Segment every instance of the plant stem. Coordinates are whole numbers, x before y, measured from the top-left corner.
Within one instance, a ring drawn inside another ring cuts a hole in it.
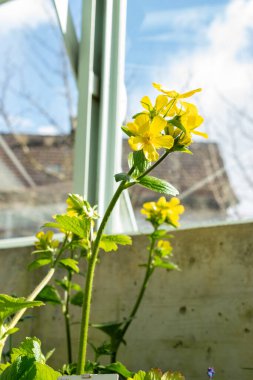
[[[118,350],[120,345],[123,341],[123,339],[128,329],[132,322],[135,317],[140,305],[147,287],[148,282],[154,270],[152,267],[153,252],[155,244],[156,239],[152,237],[151,238],[151,243],[149,248],[149,252],[148,261],[147,263],[145,275],[138,295],[136,301],[130,314],[124,326],[120,332],[119,338],[114,351],[111,357],[111,363],[115,362],[116,360]]]
[[[71,271],[69,271],[68,276],[68,287],[66,291],[65,289],[64,296],[63,315],[64,315],[65,325],[66,334],[67,348],[68,364],[72,363],[72,352],[71,333],[70,322],[69,307],[70,299],[71,285],[72,275]]]
[[[99,244],[104,230],[112,211],[122,192],[125,188],[126,181],[122,181],[119,186],[114,195],[106,211],[99,228],[95,239],[90,258],[88,262],[88,266],[84,291],[84,299],[82,309],[82,313],[80,335],[79,351],[77,367],[77,374],[80,375],[84,373],[85,369],[86,357],[87,350],[88,332],[90,315],[90,311],[92,292],[93,282],[96,263],[99,250]]]

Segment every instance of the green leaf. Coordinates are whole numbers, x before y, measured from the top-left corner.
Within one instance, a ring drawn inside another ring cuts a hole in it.
[[[59,224],[55,222],[46,222],[44,225],[43,223],[43,227],[58,229],[62,228],[61,227],[60,224]]]
[[[157,230],[153,232],[150,236],[155,239],[160,239],[161,237],[165,237],[166,235],[166,238],[173,238],[173,236],[169,234],[168,235],[168,231],[163,229],[164,230]]]
[[[162,377],[161,380],[185,380],[185,378],[181,373],[177,372],[171,372],[167,371],[169,372],[165,372]]]
[[[0,363],[0,376],[1,374],[6,368],[10,366],[10,365],[9,361],[8,363]]]
[[[56,215],[56,220],[59,224],[62,229],[73,233],[82,238],[86,238],[87,228],[87,221],[86,221],[75,216],[65,215]]]
[[[70,269],[76,273],[79,273],[78,261],[70,258],[64,258],[66,259],[62,259],[58,262],[65,267],[65,268]]]
[[[132,238],[126,235],[103,235],[100,241],[99,247],[105,251],[105,252],[116,251],[118,248],[118,244],[121,245],[131,245],[132,243]]]
[[[146,372],[145,372],[141,370],[139,371],[138,372],[134,374],[133,379],[134,380],[145,380],[146,378]]]
[[[115,181],[117,182],[124,181],[129,181],[130,179],[129,175],[126,173],[118,173],[113,177],[115,177]]]
[[[39,339],[35,337],[31,338],[30,337],[26,337],[24,341],[20,344],[18,348],[13,348],[11,354],[11,362],[13,362],[20,356],[25,356],[33,359],[41,363],[45,363],[45,358],[41,350],[41,343]]]
[[[54,286],[50,285],[46,285],[38,295],[35,300],[39,300],[46,303],[57,304],[61,304],[61,299],[59,294],[57,290]]]
[[[189,154],[193,154],[189,149],[183,146],[181,146],[175,145],[173,148],[174,151],[178,151]]]
[[[72,282],[69,281],[67,277],[65,277],[61,280],[57,280],[56,278],[55,282],[56,284],[66,291],[70,288],[76,291],[80,291],[82,289],[80,285],[76,283]]]
[[[136,169],[134,175],[134,177],[136,177],[140,175],[146,171],[151,165],[151,162],[146,159],[144,154],[142,150],[141,151],[137,151],[133,152],[133,159],[134,165]]]
[[[153,266],[156,267],[163,268],[169,270],[176,270],[180,271],[180,268],[175,264],[171,262],[167,261],[164,260],[156,256],[153,262]]]
[[[83,291],[78,291],[75,295],[71,297],[70,302],[72,304],[76,306],[80,306],[80,308],[83,304],[83,301],[84,295]]]
[[[4,294],[0,294],[0,324],[2,324],[6,318],[17,312],[22,309],[26,308],[30,308],[44,305],[42,302],[38,301],[27,301],[24,297],[16,298]]]
[[[28,269],[29,271],[37,269],[43,266],[50,265],[52,263],[52,259],[50,258],[40,258],[42,259],[38,259],[34,261],[28,265]]]
[[[111,371],[113,373],[117,373],[124,377],[124,378],[128,378],[132,376],[132,372],[129,371],[123,364],[119,362],[115,362],[105,366],[105,369]]]
[[[91,327],[97,328],[98,329],[102,331],[111,337],[113,337],[115,336],[117,332],[120,328],[122,326],[123,322],[108,322],[110,323],[92,324],[91,323]]]
[[[0,377],[1,380],[56,380],[62,375],[58,372],[54,371],[52,368],[45,364],[40,363],[35,361],[35,359],[23,356],[18,357],[12,364],[3,371]]]
[[[19,331],[19,328],[15,327],[13,328],[12,328],[6,331],[5,332],[1,337],[1,339],[2,339],[8,336],[13,334],[18,331]]]
[[[167,181],[163,180],[150,176],[144,176],[146,177],[142,177],[139,181],[139,184],[144,187],[154,191],[157,192],[164,194],[175,196],[179,194],[178,190],[173,186],[169,183]]]

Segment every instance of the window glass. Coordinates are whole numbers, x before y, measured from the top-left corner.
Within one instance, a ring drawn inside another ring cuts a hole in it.
[[[191,147],[193,154],[173,153],[153,174],[165,179],[177,187],[180,192],[181,201],[187,207],[182,219],[182,225],[203,224],[220,221],[253,219],[253,183],[252,179],[253,159],[253,131],[252,124],[253,116],[252,99],[253,95],[252,76],[253,59],[252,32],[253,2],[245,0],[215,0],[211,1],[193,0],[179,0],[175,2],[164,0],[128,0],[126,68],[126,80],[128,99],[127,119],[141,110],[139,101],[146,94],[153,100],[160,93],[151,86],[152,82],[160,83],[169,89],[181,92],[201,87],[203,91],[186,100],[196,103],[206,122],[200,128],[209,134],[208,141],[197,136]],[[159,199],[159,195],[137,186],[132,188],[130,193],[136,215],[141,227],[146,228],[139,211],[143,202]],[[124,156],[130,151],[127,140],[123,140]]]
[[[77,96],[76,89],[52,2],[48,0],[14,0],[0,6],[0,166],[0,237],[4,238],[31,235],[53,214],[63,210],[66,194],[72,190],[72,172],[73,162],[72,155],[73,135],[76,124],[76,102]]]

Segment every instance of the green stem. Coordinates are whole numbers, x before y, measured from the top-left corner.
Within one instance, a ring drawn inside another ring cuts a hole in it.
[[[65,289],[64,299],[63,312],[65,323],[66,336],[67,344],[67,348],[68,362],[69,364],[72,363],[72,352],[71,333],[70,322],[69,305],[70,301],[71,285],[72,275],[71,271],[69,271],[68,276],[68,287],[66,291]]]
[[[82,309],[82,313],[80,335],[79,351],[77,367],[77,374],[80,375],[84,373],[85,369],[86,358],[87,350],[88,332],[90,315],[90,311],[92,292],[93,282],[96,263],[99,250],[99,244],[104,230],[112,211],[122,192],[125,188],[126,181],[122,181],[119,186],[114,195],[106,211],[99,228],[92,249],[91,255],[88,264],[85,286],[84,291],[84,299]],[[130,175],[132,171],[131,169]]]
[[[153,274],[154,268],[152,268],[153,251],[155,246],[155,243],[156,239],[152,237],[151,238],[151,244],[149,248],[149,252],[148,261],[147,263],[145,275],[138,295],[136,301],[130,314],[128,318],[127,317],[127,321],[122,329],[114,352],[111,357],[111,362],[115,362],[116,360],[117,353],[120,345],[123,341],[123,339],[128,329],[135,317],[143,298],[145,292],[147,287],[148,282],[152,274]]]

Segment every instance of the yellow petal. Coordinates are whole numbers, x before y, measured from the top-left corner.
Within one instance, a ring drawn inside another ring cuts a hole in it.
[[[182,94],[179,94],[178,98],[186,98],[190,97],[194,94],[203,90],[200,88],[196,89]]]
[[[144,144],[143,139],[142,137],[138,136],[133,136],[129,138],[128,142],[132,150],[138,151],[143,149]]]
[[[145,144],[143,148],[143,152],[147,160],[153,162],[151,161],[156,161],[159,157],[159,155],[155,148],[152,144]]]
[[[159,112],[168,104],[168,100],[166,96],[164,95],[160,95],[158,96],[157,96],[155,104],[155,109],[156,107],[157,112]]]
[[[162,148],[171,149],[174,144],[174,140],[172,136],[168,135],[164,135],[162,136],[154,137],[152,138],[152,142],[157,149]]]
[[[138,125],[136,123],[132,122],[128,123],[127,124],[127,128],[129,131],[135,135],[138,131]]]
[[[140,102],[143,107],[149,111],[151,111],[153,108],[150,98],[148,96],[144,96],[141,100],[141,102]]]
[[[193,130],[192,133],[196,135],[203,136],[201,137],[208,138],[209,137],[207,133],[197,131]]]
[[[141,126],[149,122],[149,115],[147,114],[139,114],[135,119],[135,123],[139,126]]]
[[[150,128],[150,132],[155,135],[157,135],[165,128],[167,123],[166,120],[159,116],[155,116],[151,123]]]
[[[162,198],[161,196],[157,202],[157,205],[160,207],[164,207],[165,206],[167,202],[165,197],[163,195]]]

